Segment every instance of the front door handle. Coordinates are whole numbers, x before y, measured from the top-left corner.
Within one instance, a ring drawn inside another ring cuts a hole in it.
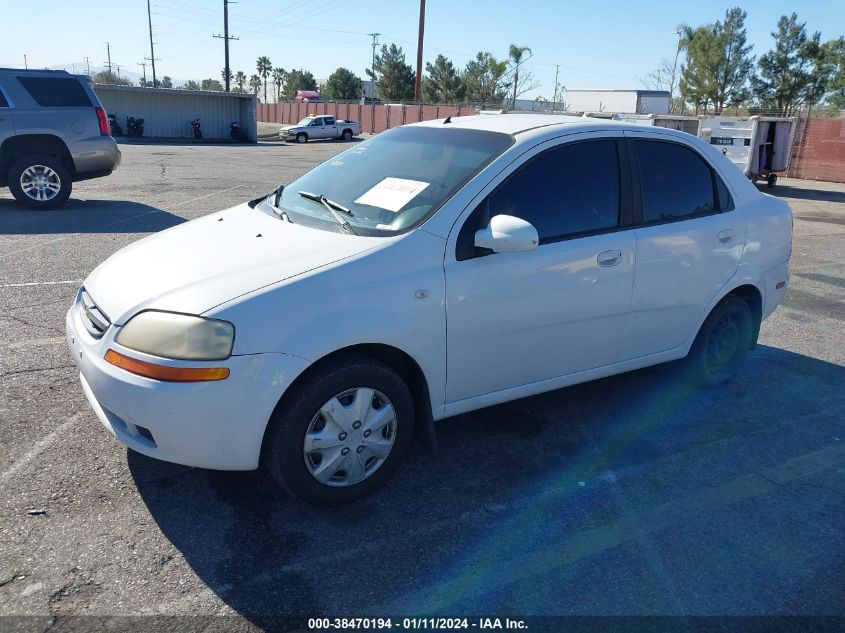
[[[718,239],[720,243],[726,244],[732,241],[733,237],[733,229],[729,228],[730,229],[725,229],[719,232]]]
[[[602,252],[597,255],[597,262],[600,267],[611,267],[616,265],[621,261],[622,255],[621,250],[608,250]]]

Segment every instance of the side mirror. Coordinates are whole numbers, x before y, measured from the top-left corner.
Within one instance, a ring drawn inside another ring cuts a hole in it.
[[[474,242],[476,247],[489,249],[496,253],[513,252],[524,252],[533,250],[539,245],[539,239],[537,231],[529,222],[513,216],[505,215],[496,215],[491,219],[487,228],[481,229],[476,232]]]

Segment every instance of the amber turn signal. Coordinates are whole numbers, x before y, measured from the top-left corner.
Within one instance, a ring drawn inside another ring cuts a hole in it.
[[[224,367],[217,367],[203,368],[193,367],[189,368],[181,367],[165,366],[129,357],[110,348],[105,354],[104,359],[111,364],[130,372],[141,376],[157,380],[173,382],[183,382],[214,381],[226,379],[230,373],[229,369]]]

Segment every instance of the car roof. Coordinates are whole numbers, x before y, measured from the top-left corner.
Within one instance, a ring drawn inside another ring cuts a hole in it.
[[[555,126],[566,126],[570,128],[582,127],[592,129],[606,128],[618,130],[620,126],[627,127],[625,124],[617,121],[587,117],[575,114],[512,113],[495,114],[487,114],[452,117],[447,125],[456,128],[491,131],[515,135],[544,127]],[[420,126],[436,127],[445,125],[445,119],[438,119],[412,124]]]

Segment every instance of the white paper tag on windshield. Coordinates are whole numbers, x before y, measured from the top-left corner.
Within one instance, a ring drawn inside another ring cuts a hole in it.
[[[358,204],[364,204],[381,208],[394,212],[398,212],[411,200],[426,188],[430,183],[399,178],[387,177],[354,201]]]

